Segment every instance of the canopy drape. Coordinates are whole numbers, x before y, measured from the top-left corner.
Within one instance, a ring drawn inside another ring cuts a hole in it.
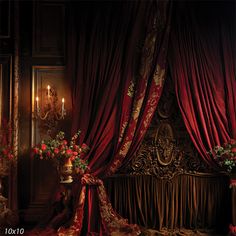
[[[175,89],[180,110],[186,127],[195,146],[204,160],[211,166],[215,166],[215,161],[206,153],[216,145],[222,144],[232,138],[236,139],[236,54],[235,19],[235,9],[232,2],[215,2],[214,7],[208,2],[191,2],[191,4],[185,1],[184,4],[180,2],[176,6],[176,14],[173,18],[173,25],[170,38],[169,57],[169,63],[172,77],[175,82]]]

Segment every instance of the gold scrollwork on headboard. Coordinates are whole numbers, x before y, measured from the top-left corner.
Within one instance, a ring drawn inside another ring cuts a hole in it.
[[[177,142],[175,136],[173,129],[170,123],[167,120],[159,122],[158,128],[150,129],[150,130],[139,149],[132,160],[126,168],[122,168],[122,170],[118,173],[122,174],[141,175],[152,175],[162,179],[171,179],[175,176],[181,174],[211,173],[212,172],[199,158],[197,153],[188,151],[189,150],[185,147],[179,145],[181,144]],[[190,143],[186,143],[186,144],[191,151],[191,147]]]
[[[156,134],[154,141],[155,148],[156,152],[157,159],[160,164],[164,166],[169,165],[173,160],[175,156],[174,153],[175,146],[175,142],[174,137],[173,130],[170,124],[166,123],[162,123],[159,127]]]
[[[135,175],[153,175],[162,178],[170,179],[174,177],[174,176],[183,172],[181,165],[182,156],[182,152],[177,149],[175,141],[173,130],[171,126],[168,122],[164,122],[160,124],[158,129],[154,131],[150,138],[146,139],[143,143],[130,164],[125,172]]]

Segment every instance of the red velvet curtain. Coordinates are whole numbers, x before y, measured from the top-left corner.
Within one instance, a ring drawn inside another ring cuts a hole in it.
[[[231,138],[236,138],[236,68],[235,64],[236,60],[236,42],[235,31],[236,27],[235,20],[235,2],[225,1],[220,1],[213,4],[210,2],[180,2],[176,3],[175,8],[176,13],[173,17],[173,25],[170,38],[169,57],[170,69],[175,82],[175,88],[178,102],[185,124],[193,142],[203,159],[209,164],[215,166],[215,163],[207,153],[213,146],[221,144],[227,141]]]
[[[130,229],[128,224],[113,211],[106,194],[103,184],[97,177],[109,176],[130,159],[144,136],[157,106],[162,90],[165,76],[167,47],[169,34],[170,12],[170,5],[168,1],[142,1],[98,2],[72,2],[70,10],[70,28],[68,34],[68,75],[72,80],[72,105],[73,109],[72,122],[72,134],[79,129],[83,132],[80,138],[81,143],[85,142],[91,148],[87,157],[91,171],[89,175],[84,175],[81,182],[83,186],[77,204],[75,216],[70,228],[59,230],[64,234],[74,232],[85,234],[92,233],[92,234],[109,235],[119,225],[124,226],[118,235],[122,235],[122,230],[130,230],[123,235],[131,235],[139,231],[134,227]]]
[[[73,3],[71,15],[77,16],[71,18],[68,47],[68,77],[72,79],[72,104],[73,108],[72,123],[72,134],[78,129],[82,130],[81,141],[87,143],[91,148],[88,158],[90,167],[94,175],[101,176],[107,175],[108,169],[112,169],[112,173],[121,165],[114,166],[114,161],[120,156],[119,152],[128,140],[133,142],[130,157],[139,144],[150,122],[158,102],[161,93],[164,80],[169,27],[169,13],[168,2],[164,3],[148,2],[128,2],[82,3],[77,4]]]
[[[72,122],[72,134],[78,129],[82,130],[81,142],[86,142],[91,148],[88,158],[90,167],[93,174],[103,176],[110,158],[112,157],[115,144],[115,136],[118,132],[117,127],[117,122],[119,122],[118,112],[119,108],[118,104],[120,98],[118,95],[122,94],[122,82],[129,76],[133,76],[134,64],[134,54],[139,42],[138,37],[145,26],[146,22],[147,14],[150,10],[150,5],[133,2],[126,2],[122,4],[121,2],[112,2],[98,3],[94,2],[92,3],[80,3],[76,6],[73,2],[71,16],[71,30],[69,39],[68,58],[68,69],[69,77],[73,78],[72,87],[72,105],[73,109]]]

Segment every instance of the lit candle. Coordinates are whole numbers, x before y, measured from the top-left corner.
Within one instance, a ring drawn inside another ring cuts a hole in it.
[[[65,99],[63,98],[62,98],[62,113],[64,110]]]
[[[50,86],[48,84],[47,89],[47,93],[49,99],[50,96]]]
[[[39,107],[39,99],[40,98],[36,97],[36,108],[38,111]]]

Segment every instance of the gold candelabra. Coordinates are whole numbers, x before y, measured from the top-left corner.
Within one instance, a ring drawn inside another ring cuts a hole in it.
[[[66,114],[65,103],[65,99],[63,98],[61,99],[61,103],[58,102],[58,98],[56,89],[48,84],[47,88],[42,89],[39,91],[40,97],[37,95],[34,100],[33,113],[33,118],[37,120],[39,131],[41,135],[45,135],[46,134],[51,137],[53,136],[57,129],[58,123],[58,121],[64,119]]]
[[[36,119],[46,120],[50,121],[51,120],[59,120],[64,119],[64,118],[66,114],[65,104],[65,100],[63,97],[61,101],[61,106],[58,105],[58,99],[56,90],[48,85],[47,87],[45,96],[42,96],[42,100],[44,97],[44,101],[40,101],[42,102],[40,104],[39,98],[40,97],[36,96],[35,101],[35,111],[34,111]]]

